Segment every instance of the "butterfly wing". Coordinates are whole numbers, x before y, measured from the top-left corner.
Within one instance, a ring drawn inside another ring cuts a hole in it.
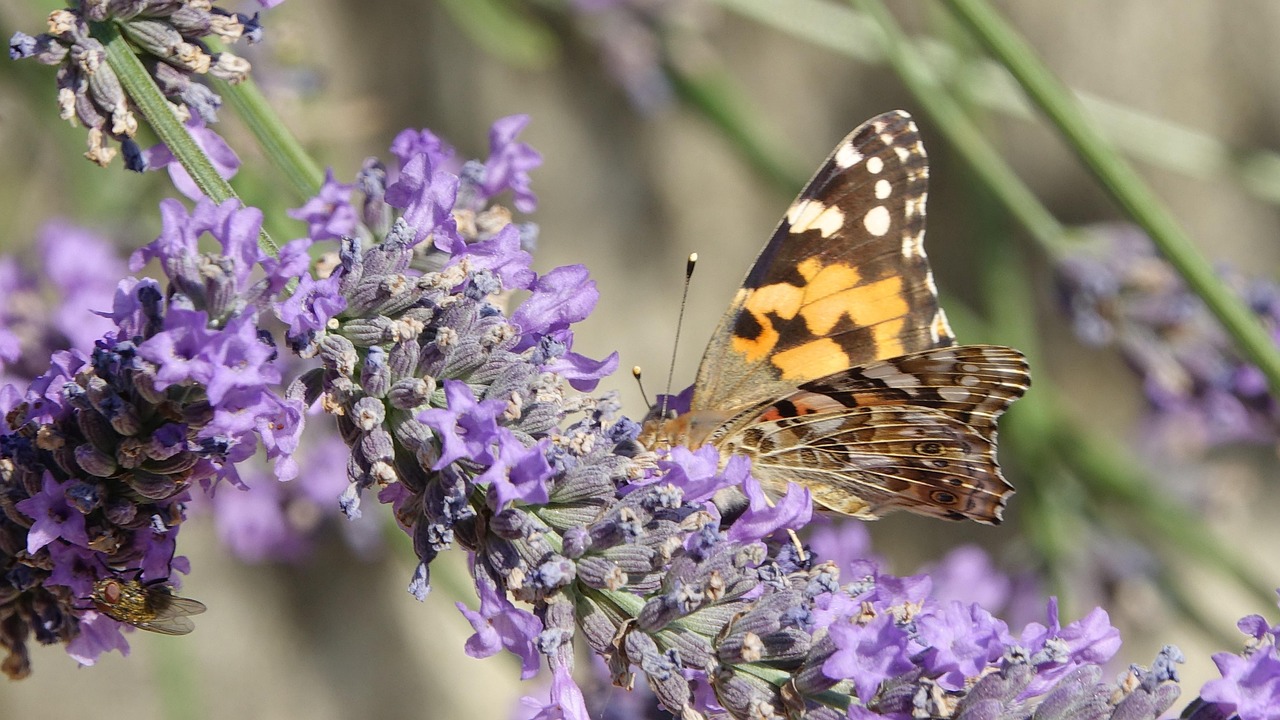
[[[953,344],[953,336],[940,309],[922,244],[928,167],[917,128],[906,112],[894,111],[869,120],[843,140],[792,205],[753,266],[713,336],[701,363],[692,403],[693,411],[719,411],[725,418],[783,396],[802,383],[875,360]]]
[[[806,407],[833,406],[851,407],[896,405],[926,408],[938,411],[972,428],[994,443],[997,419],[1013,402],[1024,394],[1030,385],[1030,374],[1025,358],[1019,351],[1007,347],[987,345],[963,345],[944,348],[934,348],[903,356],[881,360],[802,384],[797,394],[787,399]]]
[[[743,428],[725,439],[721,449],[752,456],[752,474],[773,494],[782,494],[790,481],[808,486],[815,503],[839,513],[872,520],[896,508],[948,519],[970,519],[989,524],[999,524],[1006,499],[1013,492],[996,465],[994,442],[973,428],[936,409],[894,406],[865,406],[815,412],[759,421]]]
[[[725,427],[724,449],[753,454],[753,474],[780,493],[788,480],[808,485],[817,504],[847,514],[871,519],[896,508],[952,519],[967,518],[990,524],[998,524],[1005,503],[1013,490],[1000,473],[995,454],[997,418],[1029,387],[1030,379],[1024,356],[1009,347],[975,345],[935,348],[874,362],[802,384],[797,391],[769,405],[748,421]]]

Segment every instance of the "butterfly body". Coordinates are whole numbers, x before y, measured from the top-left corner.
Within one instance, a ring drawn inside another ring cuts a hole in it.
[[[1000,346],[957,345],[941,308],[923,245],[928,168],[918,131],[908,115],[896,110],[862,124],[839,145],[795,201],[754,264],[712,338],[702,360],[687,414],[647,422],[640,441],[651,448],[713,444],[725,458],[740,453],[753,459],[753,476],[775,495],[793,481],[808,487],[817,505],[852,516],[872,519],[897,508],[945,518],[997,523],[1012,488],[1002,477],[995,456],[996,419],[1030,384],[1025,360],[1018,351]]]

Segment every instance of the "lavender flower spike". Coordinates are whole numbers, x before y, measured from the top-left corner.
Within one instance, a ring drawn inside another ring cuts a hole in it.
[[[161,592],[189,567],[174,551],[192,487],[239,479],[235,464],[254,454],[260,442],[283,478],[297,471],[290,459],[302,424],[301,402],[277,395],[276,349],[263,340],[255,322],[275,297],[253,271],[263,258],[255,246],[261,213],[230,202],[219,206],[202,199],[191,212],[172,200],[164,202],[162,236],[135,254],[134,267],[158,258],[170,284],[168,293],[152,280],[122,280],[110,312],[114,326],[87,355],[75,351],[55,355],[52,365],[23,392],[7,389],[6,423],[0,436],[0,508],[0,642],[9,652],[1,667],[12,678],[30,673],[26,644],[33,634],[40,643],[62,642],[79,662],[91,665],[100,653],[129,647],[120,633],[124,623],[140,623],[137,613],[111,613],[96,592],[100,582],[109,580],[141,592]],[[198,255],[196,241],[207,232],[222,245],[220,254]]]

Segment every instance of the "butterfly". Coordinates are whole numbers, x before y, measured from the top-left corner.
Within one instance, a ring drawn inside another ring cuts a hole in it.
[[[687,413],[674,417],[650,416],[639,441],[651,449],[713,444],[724,458],[740,453],[752,459],[752,474],[772,496],[782,495],[790,481],[807,487],[818,507],[869,520],[899,508],[929,516],[997,524],[1013,488],[1002,476],[996,457],[996,419],[1029,388],[1030,376],[1024,356],[1015,349],[991,345],[958,345],[941,308],[923,246],[928,165],[917,127],[905,111],[881,114],[858,127],[838,145],[794,202],[756,260],[711,339],[700,364]]]
[[[161,583],[144,583],[135,579],[125,580],[110,577],[97,580],[91,594],[91,598],[97,610],[119,622],[129,624],[144,630],[171,635],[181,635],[189,633],[195,628],[188,616],[206,612],[206,605],[196,600],[174,595],[171,586]]]

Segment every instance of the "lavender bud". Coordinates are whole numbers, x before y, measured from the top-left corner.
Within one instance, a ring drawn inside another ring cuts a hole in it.
[[[1095,665],[1083,665],[1070,672],[1057,683],[1052,691],[1041,703],[1037,711],[1037,718],[1048,720],[1065,720],[1078,717],[1085,718],[1104,717],[1110,704],[1106,701],[1110,693],[1109,689],[1099,683],[1102,676],[1102,669]]]
[[[678,652],[670,650],[664,653],[659,651],[655,642],[648,634],[633,630],[625,635],[624,645],[628,659],[643,670],[655,695],[669,710],[678,713],[689,704],[692,694],[688,684],[680,671],[681,664]]]
[[[371,347],[393,341],[395,321],[385,316],[372,316],[370,317],[354,318],[343,323],[341,332],[357,347]]]
[[[381,425],[385,419],[385,408],[379,400],[371,397],[362,397],[350,409],[349,416],[356,427],[367,434]]]
[[[612,496],[614,492],[614,484],[606,470],[594,465],[583,464],[571,469],[550,493],[551,502],[569,504],[593,500],[601,500]]]
[[[188,36],[202,36],[209,33],[212,24],[213,16],[209,9],[195,4],[188,4],[183,3],[165,19],[175,27],[176,31]]]
[[[374,346],[369,348],[361,368],[360,383],[365,392],[374,398],[383,398],[390,386],[391,374],[387,362],[387,353],[381,346]]]
[[[398,379],[387,392],[387,401],[396,409],[411,410],[425,404],[435,390],[433,378],[410,378]]]
[[[355,347],[350,340],[338,335],[328,334],[320,342],[319,357],[326,367],[342,376],[351,377],[359,360]]]
[[[245,16],[227,12],[215,7],[212,12],[209,22],[209,31],[229,42],[235,42],[243,36],[246,30],[244,22]],[[259,26],[258,31],[260,36],[261,30]]]
[[[103,497],[101,485],[84,481],[75,481],[68,486],[64,492],[67,500],[80,514],[87,515],[101,506]]]
[[[421,357],[421,348],[416,337],[403,340],[392,345],[388,361],[390,376],[395,379],[412,378],[416,373]]]
[[[138,19],[118,24],[125,35],[145,52],[165,60],[175,57],[187,43],[182,34],[167,22],[149,19]]]
[[[178,484],[171,476],[150,473],[142,470],[137,470],[124,477],[128,485],[135,491],[144,498],[156,500],[168,498],[176,492]]]
[[[216,56],[215,60],[209,70],[209,74],[233,85],[238,84],[247,79],[252,68],[248,61],[230,52],[221,52]]]
[[[595,556],[581,558],[578,563],[577,574],[580,581],[591,587],[612,590],[618,590],[626,584],[626,574],[614,563],[602,557]]]
[[[989,699],[984,699],[976,702],[965,704],[963,708],[956,711],[955,720],[1000,720],[1004,711],[1004,704],[1000,701]],[[961,701],[968,700],[968,695]]]
[[[530,535],[537,526],[533,518],[528,512],[515,508],[509,508],[497,514],[490,520],[489,527],[496,535],[508,540],[522,539]]]

